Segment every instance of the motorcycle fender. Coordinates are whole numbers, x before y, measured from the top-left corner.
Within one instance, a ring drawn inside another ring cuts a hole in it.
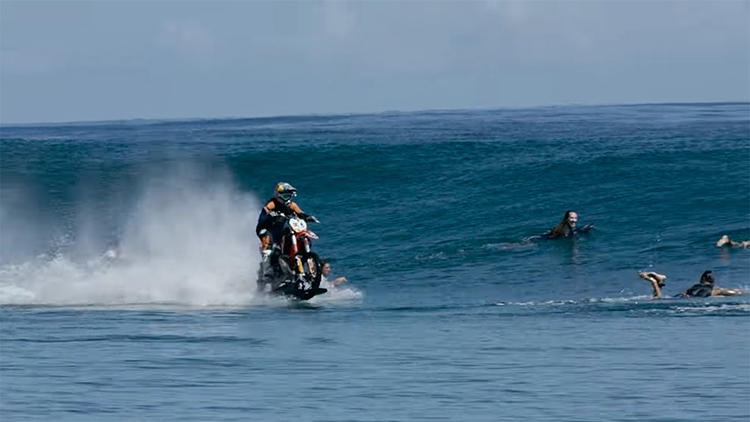
[[[303,236],[307,238],[315,240],[319,239],[319,237],[313,232],[308,230],[300,234],[300,236]]]

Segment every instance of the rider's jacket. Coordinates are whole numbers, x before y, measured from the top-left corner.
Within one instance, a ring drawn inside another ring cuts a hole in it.
[[[275,211],[285,215],[289,215],[293,212],[304,218],[308,216],[298,207],[296,203],[292,202],[287,206],[283,201],[275,197],[274,197],[269,200],[260,213],[256,229],[257,236],[262,236],[261,231],[265,230],[271,233],[273,239],[276,239],[283,227],[283,220],[269,216],[270,211]]]

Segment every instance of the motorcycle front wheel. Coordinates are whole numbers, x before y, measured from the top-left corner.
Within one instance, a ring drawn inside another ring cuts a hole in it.
[[[305,252],[300,255],[300,259],[302,263],[303,273],[298,275],[296,282],[297,297],[302,300],[308,300],[317,294],[320,286],[322,266],[319,258],[317,254],[313,252]]]

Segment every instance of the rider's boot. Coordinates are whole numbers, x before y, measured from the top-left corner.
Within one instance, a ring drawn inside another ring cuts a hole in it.
[[[261,253],[262,260],[261,261],[261,273],[264,278],[269,278],[273,276],[273,270],[271,262],[271,256],[272,250],[268,249],[266,250],[262,250]]]

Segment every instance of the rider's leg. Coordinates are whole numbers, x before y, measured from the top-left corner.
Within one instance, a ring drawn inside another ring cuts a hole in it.
[[[263,251],[270,250],[271,237],[269,233],[265,232],[267,233],[262,234],[261,239],[261,250]]]
[[[261,273],[265,276],[271,276],[273,273],[271,262],[271,235],[266,230],[262,230],[260,234],[261,244]]]

